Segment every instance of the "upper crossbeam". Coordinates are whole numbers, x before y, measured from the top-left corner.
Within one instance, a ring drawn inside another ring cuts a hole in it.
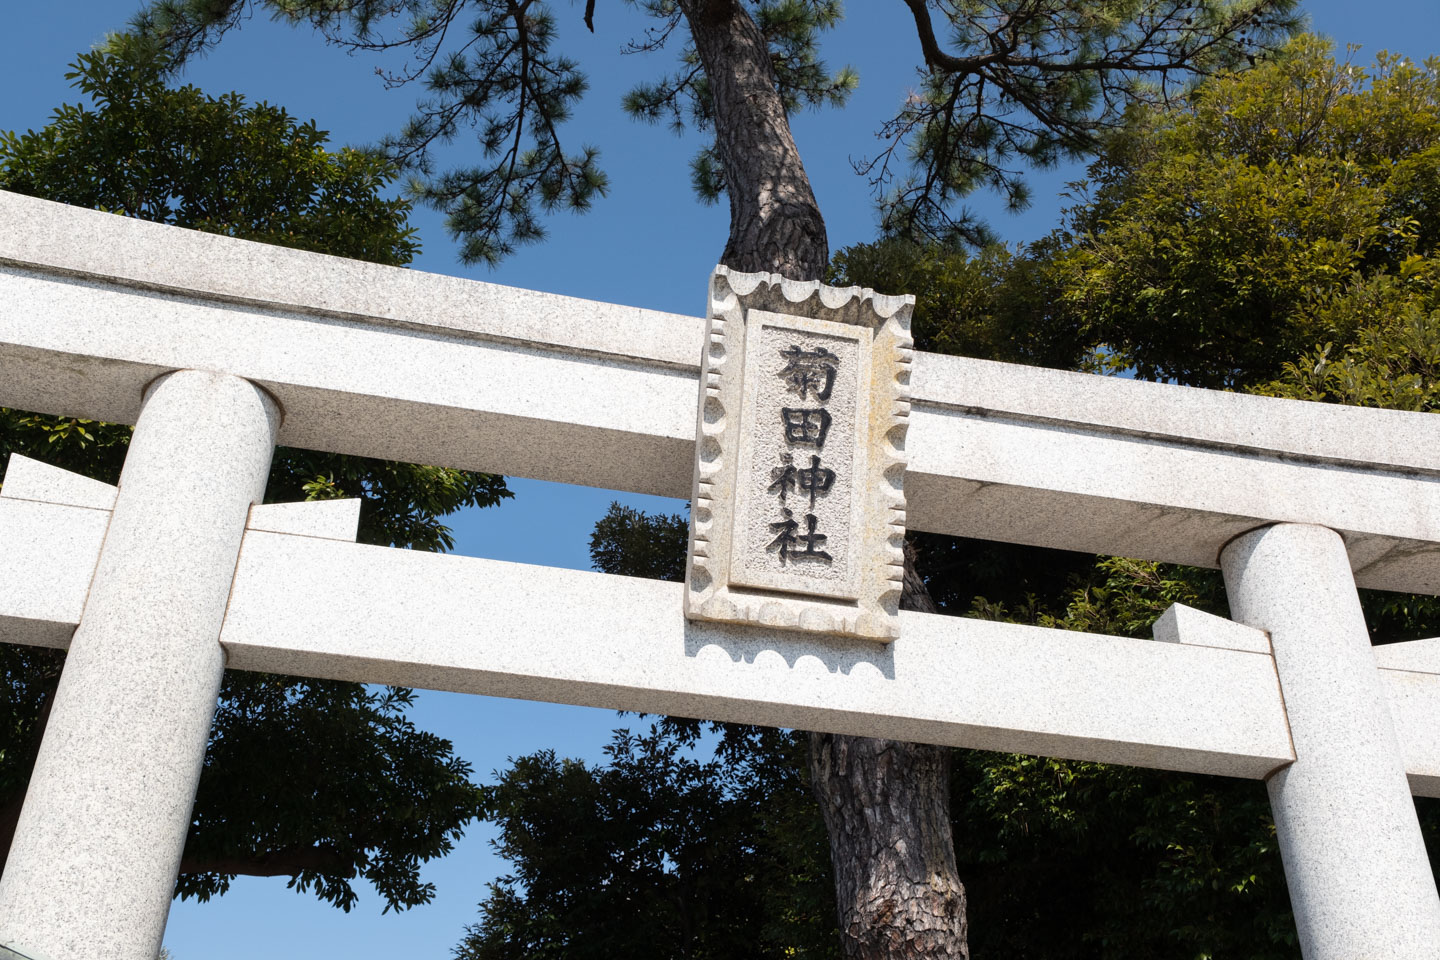
[[[280,442],[296,446],[680,497],[690,495],[702,320],[253,244],[0,192],[0,406],[133,423],[145,383],[170,369],[195,368],[232,373],[264,386],[285,409]],[[915,359],[906,495],[911,529],[1211,566],[1230,538],[1266,522],[1301,522],[1331,527],[1344,535],[1360,586],[1440,594],[1440,421],[1423,415],[1245,396],[920,353]]]

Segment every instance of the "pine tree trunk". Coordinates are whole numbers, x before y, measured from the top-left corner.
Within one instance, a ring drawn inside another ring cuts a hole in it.
[[[843,955],[852,960],[933,960],[937,958],[968,958],[964,889],[958,878],[949,814],[949,748],[895,741],[812,733],[810,766],[817,793],[821,799],[831,845]]]
[[[811,734],[811,776],[829,831],[843,955],[851,960],[919,960],[923,958],[968,958],[964,889],[958,878],[949,813],[949,754],[946,748],[828,734]],[[829,255],[824,223],[792,135],[776,85],[766,41],[739,0],[679,0],[711,87],[718,149],[731,208],[731,231],[721,262],[744,272],[767,271],[802,280],[823,278]],[[904,609],[935,609],[914,567],[914,553],[907,548]]]
[[[824,222],[788,124],[784,106],[778,93],[766,40],[739,0],[680,0],[712,93],[717,150],[722,164],[731,213],[730,234],[721,262],[742,272],[775,272],[793,280],[822,278],[829,258]]]
[[[895,741],[812,733],[810,756],[812,782],[824,815],[830,840],[843,954],[849,960],[969,960],[965,890],[958,877],[949,807],[950,748]],[[935,607],[915,569],[914,550],[907,545],[902,608],[934,613]]]

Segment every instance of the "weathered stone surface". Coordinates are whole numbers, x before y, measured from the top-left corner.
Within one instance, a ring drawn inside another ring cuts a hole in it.
[[[737,274],[719,266],[710,280],[711,320],[701,379],[685,611],[689,618],[885,640],[898,636],[898,608],[903,570],[905,435],[909,418],[910,297],[881,297],[872,291],[794,282],[769,274]]]
[[[353,649],[318,631],[321,618],[395,588],[396,618],[424,608],[424,574],[407,569],[432,562],[419,555],[364,547],[363,579],[332,596],[305,570],[326,565],[341,581],[354,560],[347,554],[283,547],[293,537],[250,530],[237,576],[236,606],[224,636],[233,667],[313,675],[682,714],[724,709],[732,719],[1039,753],[1068,751],[1068,755],[1261,777],[1287,759],[1267,753],[1265,728],[1284,739],[1283,709],[1267,655],[1235,652],[1213,642],[1213,653],[1132,660],[1137,641],[906,614],[906,636],[891,652],[915,656],[911,674],[938,676],[933,705],[878,673],[876,691],[856,699],[882,714],[859,721],[849,710],[817,714],[810,708],[824,701],[817,675],[815,701],[790,696],[805,655],[847,677],[865,668],[853,657],[841,663],[819,658],[823,647],[801,636],[757,635],[733,650],[731,664],[756,681],[726,691],[723,662],[699,661],[700,649],[733,636],[724,626],[685,625],[678,612],[680,586],[463,558],[446,558],[434,589],[460,592],[453,606],[436,614],[435,630],[456,635],[457,650],[440,650],[427,666],[428,640],[396,634],[382,621],[365,647]],[[78,620],[104,529],[98,511],[0,499],[0,583],[0,641],[65,647]],[[1380,670],[1413,793],[1440,796],[1440,675],[1396,669]],[[493,662],[524,671],[510,680],[485,672],[485,663],[512,642],[533,653],[524,663]],[[577,678],[614,654],[620,658],[599,692]],[[1200,698],[1168,720],[1156,720],[1176,689]],[[463,623],[467,602],[495,612],[484,631]],[[1166,748],[1127,745],[1127,737],[1152,745],[1156,728],[1173,726]],[[623,602],[665,615],[623,616],[615,607]],[[946,689],[947,677],[973,677],[973,687]],[[1047,702],[1037,686],[1063,692],[1063,702]],[[485,589],[490,584],[517,592],[509,601]],[[839,681],[850,698],[864,676]],[[316,602],[315,620],[290,619]],[[1098,690],[1122,692],[1097,704]],[[1144,692],[1138,713],[1126,699]],[[561,595],[574,595],[575,604],[554,605]],[[1271,679],[1257,689],[1256,668]],[[621,631],[629,631],[634,645],[620,643]],[[1250,760],[1210,756],[1238,752]],[[699,684],[714,670],[713,686]]]
[[[836,323],[781,315],[754,309],[749,311],[744,354],[755,366],[746,372],[735,420],[742,424],[731,445],[737,455],[729,571],[732,585],[785,593],[820,595],[851,601],[858,600],[863,534],[863,500],[856,494],[866,478],[868,428],[860,372],[870,330]],[[798,396],[795,385],[787,381],[787,351],[798,351],[804,363],[814,357],[833,357],[828,387],[817,390],[807,382],[812,374],[800,372],[807,396]],[[788,535],[797,541],[782,554],[774,524],[784,517],[802,518],[816,516],[817,541],[811,543],[804,522]],[[787,433],[802,438],[799,442],[787,440]]]
[[[80,618],[116,496],[116,487],[16,454],[11,454],[0,495],[0,583],[4,583],[4,599],[0,603],[0,642],[60,648],[67,647]]]
[[[133,423],[143,385],[171,369],[199,366],[261,383],[287,410],[281,441],[290,445],[680,497],[691,496],[695,454],[695,403],[705,321],[366,264],[181,230],[0,192],[0,330],[0,404]],[[905,488],[907,528],[1211,566],[1226,541],[1274,520],[1324,525],[1343,533],[1360,586],[1440,594],[1440,417],[1228,394],[954,357],[916,354]]]
[[[41,412],[72,413],[77,410],[114,422],[134,422],[143,385],[171,369],[198,368],[227,372],[259,384],[287,411],[280,442],[286,445],[646,492],[687,495],[692,467],[695,381],[693,373],[655,364],[638,365],[625,358],[511,345],[405,328],[182,297],[91,281],[67,280],[0,267],[0,403]]]
[[[888,644],[683,619],[680,584],[250,531],[246,536],[221,640],[232,668],[382,683],[980,748],[1260,778],[1292,759],[1278,684],[1268,655],[905,612],[901,638]]]
[[[1440,674],[1440,638],[1427,638],[1372,647],[1376,663],[1380,669],[1401,670],[1433,674]]]
[[[35,265],[61,277],[103,277],[126,286],[259,308],[297,309],[311,315],[357,319],[394,328],[528,346],[545,345],[573,353],[636,360],[685,369],[696,368],[704,324],[694,318],[349,259],[185,229],[0,191],[0,263]]]
[[[68,646],[82,611],[110,517],[109,511],[0,497],[0,604],[0,642],[62,648]]]
[[[1412,793],[1425,796],[1440,796],[1440,637],[1417,640],[1372,647],[1379,677],[1396,731]]]
[[[1440,674],[1399,670],[1380,669],[1379,678],[1396,732],[1411,792],[1417,796],[1440,797]]]
[[[0,894],[0,939],[52,957],[148,957],[157,946],[222,659],[217,633],[236,666],[684,714],[880,737],[1256,777],[1268,776],[1307,958],[1418,957],[1440,942],[1440,909],[1406,793],[1440,793],[1440,640],[1369,651],[1350,573],[1364,586],[1440,594],[1440,420],[1423,415],[1254,398],[946,357],[918,356],[911,411],[904,301],[723,271],[708,341],[701,321],[281,250],[0,194],[0,404],[142,424],[120,493],[31,462],[16,462],[0,496],[0,583],[0,640],[74,647]],[[695,526],[689,587],[353,546],[354,506],[258,508],[244,526],[277,426],[272,397],[287,411],[280,438],[291,445],[695,498]],[[1156,643],[897,613],[899,542],[912,528],[1212,566],[1223,561],[1239,626],[1175,606],[1155,628]],[[810,381],[787,380],[786,350],[832,364]],[[194,450],[192,419],[214,415],[220,446]],[[901,621],[907,637],[893,644],[777,633],[772,628],[892,640]],[[680,597],[693,615],[740,619],[753,627],[682,620]],[[783,441],[752,428],[779,412]],[[789,496],[779,520],[764,514],[776,492]],[[141,388],[162,376],[156,396],[141,414]],[[723,523],[715,506],[721,487],[735,506]],[[700,375],[699,429],[689,429]]]
[[[973,415],[1061,425],[1091,432],[1184,443],[1201,448],[1287,456],[1342,464],[1440,471],[1440,447],[1415,443],[1417,437],[1440,438],[1440,427],[1428,424],[1426,414],[1299,401],[1059,370],[957,356],[917,352],[913,380],[916,403],[950,408]]]
[[[887,647],[860,641],[841,649],[806,637],[685,622],[680,613],[681,585],[467,558],[426,555],[253,530],[247,532],[222,640],[232,667],[532,698],[683,715],[715,710],[735,720],[973,746],[1135,762],[1258,777],[1288,759],[1282,709],[1268,659],[1235,659],[1225,650],[1169,652],[1142,641],[906,613],[907,638]],[[66,647],[80,614],[103,533],[103,512],[0,499],[0,580],[16,586],[0,594],[0,642],[21,642],[8,625],[19,617],[59,638],[45,645]],[[365,620],[364,644],[320,625],[336,615]],[[61,579],[23,579],[51,555]],[[483,624],[474,622],[475,603],[488,611]],[[1440,768],[1440,745],[1428,761]]]
[[[1208,445],[1165,436],[1135,436],[1127,430],[1007,417],[999,412],[926,408],[917,403],[908,441],[912,456],[906,480],[908,515],[914,528],[958,535],[1215,567],[1220,549],[1230,539],[1267,522],[1305,522],[1344,532],[1358,583],[1373,588],[1440,594],[1440,475],[1433,467],[1381,468]],[[1413,441],[1426,443],[1435,423],[1414,423]],[[1258,422],[1266,416],[1264,407],[1251,411]],[[1390,421],[1376,420],[1376,431],[1384,431]]]

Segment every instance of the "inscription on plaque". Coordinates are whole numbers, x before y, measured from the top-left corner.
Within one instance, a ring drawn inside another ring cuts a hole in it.
[[[858,599],[852,537],[857,489],[854,481],[864,467],[862,456],[868,437],[868,418],[861,405],[860,378],[869,331],[838,323],[751,309],[747,318],[744,399],[734,529],[731,540],[730,584],[807,594]]]
[[[703,370],[686,605],[690,618],[761,624],[773,627],[889,639],[896,635],[904,519],[903,438],[908,412],[909,298],[878,297],[871,291],[791,283],[769,274],[733,274],[720,267],[712,279],[708,347]]]

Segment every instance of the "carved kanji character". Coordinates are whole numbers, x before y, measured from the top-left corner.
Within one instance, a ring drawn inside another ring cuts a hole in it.
[[[767,488],[768,493],[778,493],[780,501],[784,502],[788,492],[793,492],[797,487],[797,469],[790,454],[782,454],[782,465],[773,468],[771,474],[773,483]]]
[[[815,409],[781,408],[781,417],[785,430],[785,441],[794,444],[812,444],[818,449],[822,449],[832,421],[831,415],[822,408]]]
[[[787,366],[777,374],[787,381],[789,392],[798,393],[802,400],[807,399],[811,391],[822,404],[830,398],[840,360],[837,355],[820,346],[809,352],[798,345],[792,345],[779,352],[787,361]]]
[[[821,466],[821,458],[817,455],[812,455],[810,467],[797,470],[796,474],[800,490],[808,492],[812,509],[814,505],[817,493],[827,492],[833,485],[836,475],[834,471]]]
[[[831,555],[817,548],[829,537],[816,532],[817,518],[812,514],[805,514],[806,533],[797,533],[800,526],[789,509],[782,508],[783,520],[770,524],[770,530],[778,532],[778,536],[768,545],[767,550],[778,550],[782,567],[791,559],[815,559],[828,563],[833,561]],[[803,543],[803,549],[797,549],[797,545]]]
[[[783,464],[772,469],[772,482],[766,492],[771,493],[778,493],[782,504],[786,499],[787,493],[798,490],[809,494],[811,507],[813,508],[817,494],[826,492],[832,487],[836,476],[835,471],[821,466],[821,458],[817,455],[811,455],[811,466],[804,468],[796,467],[790,454],[783,454]]]

